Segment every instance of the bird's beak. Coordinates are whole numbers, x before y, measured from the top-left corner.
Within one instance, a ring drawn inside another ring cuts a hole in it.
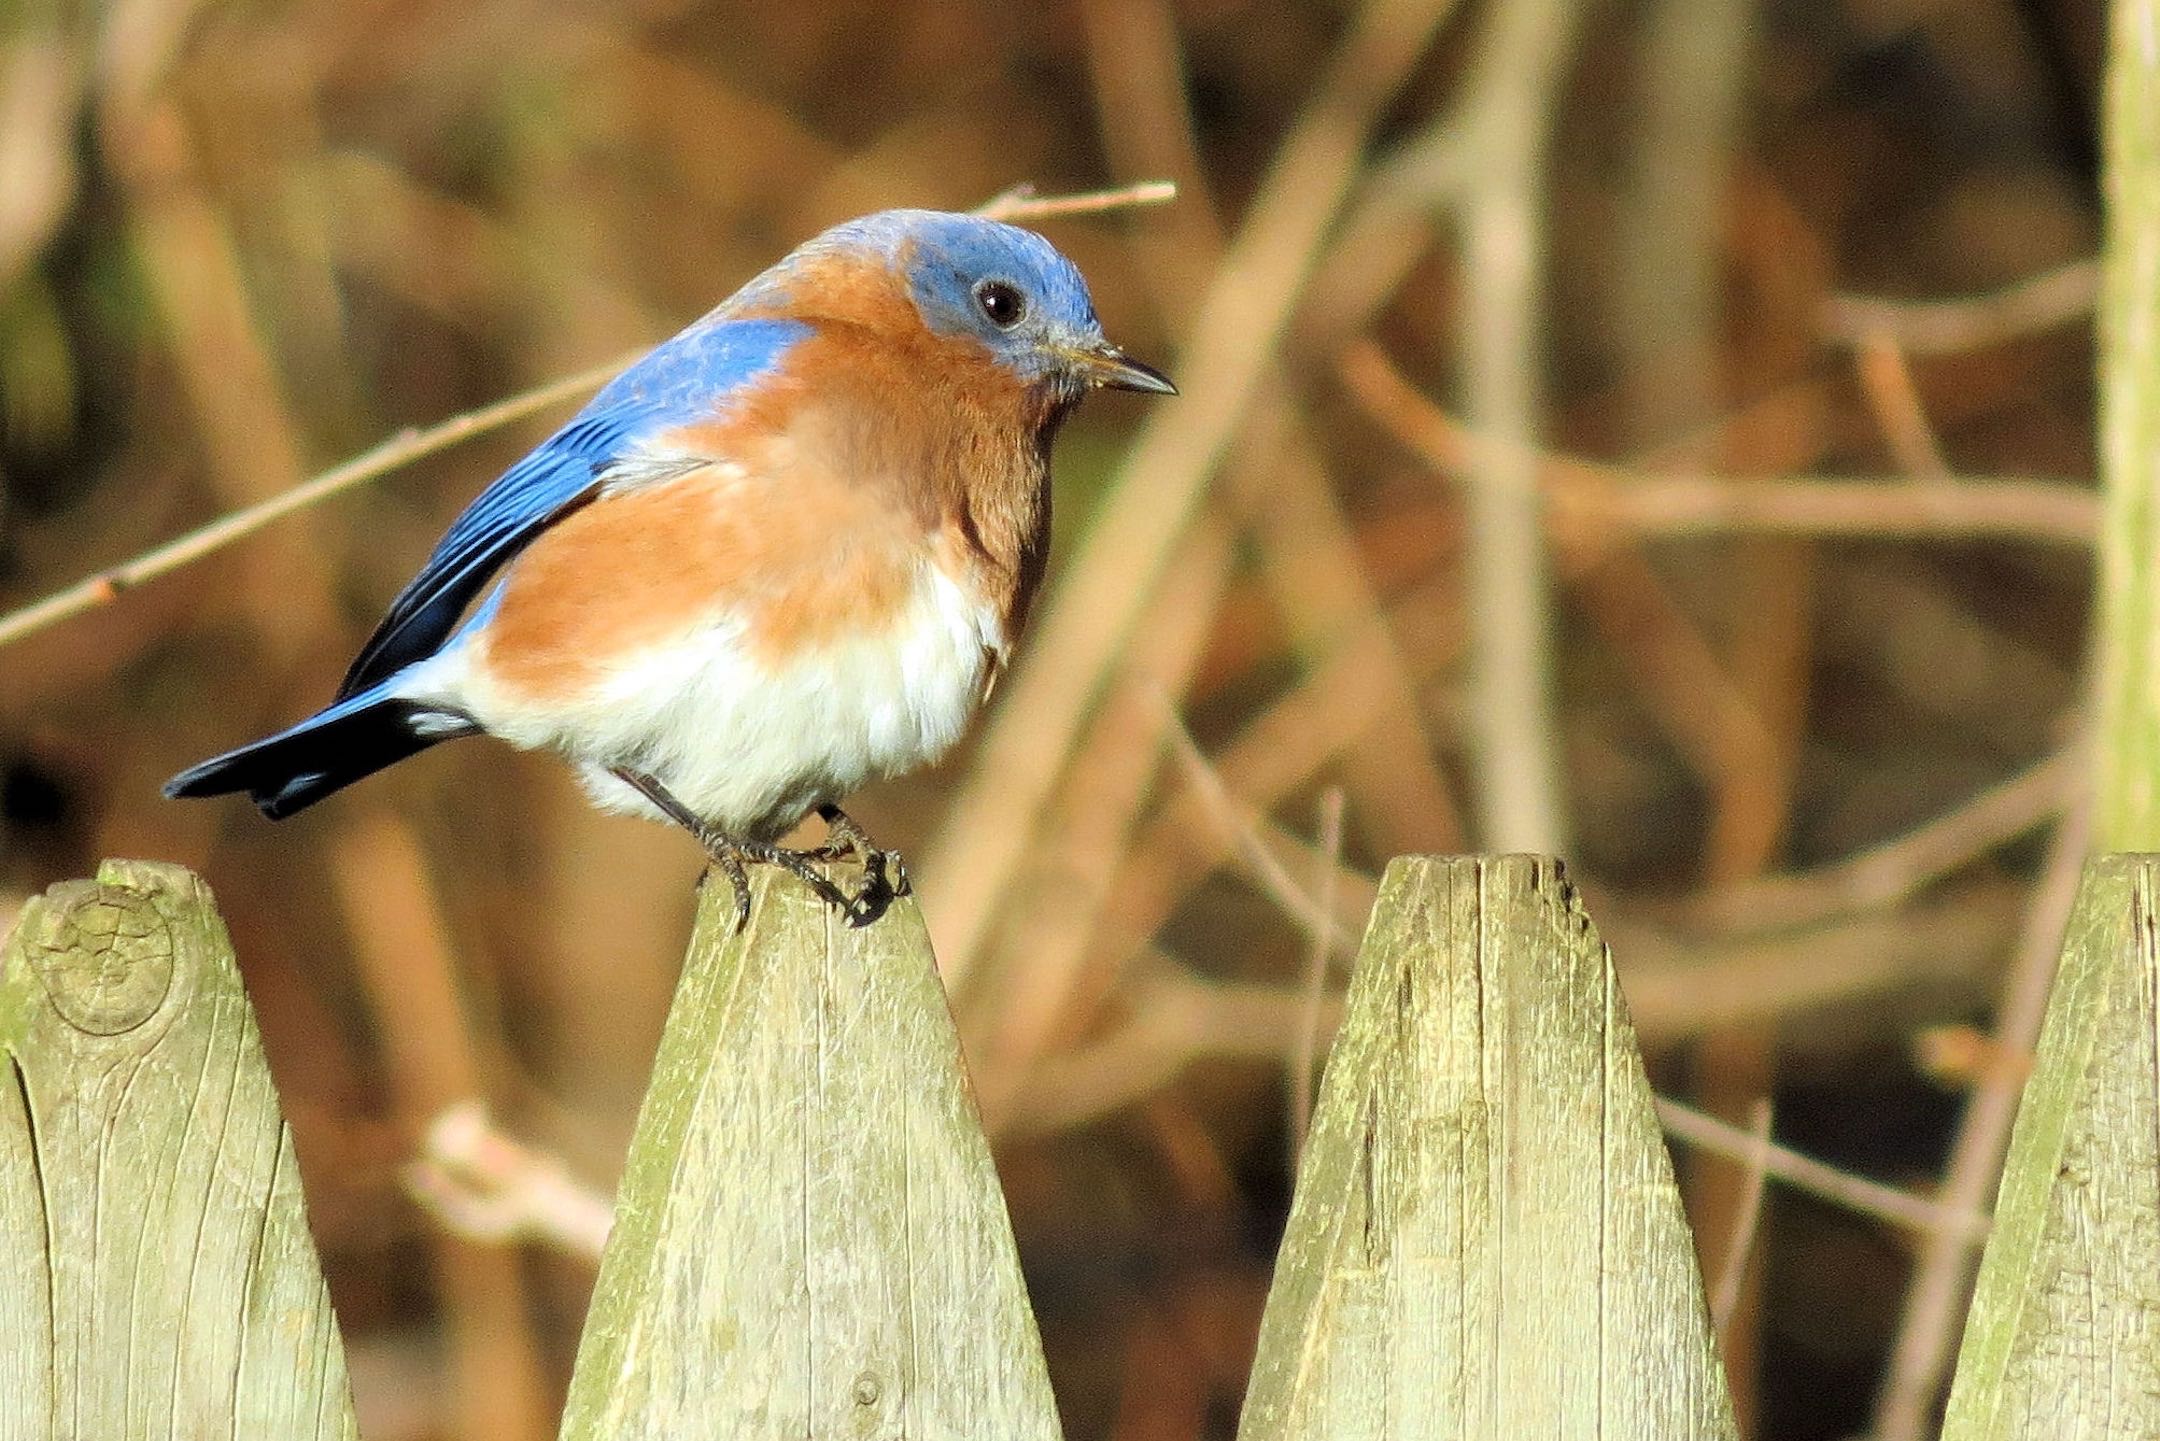
[[[1131,357],[1117,346],[1106,342],[1070,352],[1077,371],[1093,386],[1164,395],[1176,395],[1177,389],[1170,379],[1154,368]]]

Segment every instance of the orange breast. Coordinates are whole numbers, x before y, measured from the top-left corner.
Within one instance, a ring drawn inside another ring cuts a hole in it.
[[[717,464],[675,480],[601,499],[550,528],[521,555],[506,575],[496,615],[475,643],[485,647],[479,659],[497,686],[536,702],[569,701],[589,692],[614,667],[707,623],[739,622],[748,652],[770,665],[851,632],[876,633],[904,606],[925,553],[877,497],[840,481],[795,473],[784,482]]]

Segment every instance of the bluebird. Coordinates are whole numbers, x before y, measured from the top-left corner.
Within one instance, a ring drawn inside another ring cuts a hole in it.
[[[1175,394],[1172,382],[1106,340],[1079,270],[1038,234],[982,217],[897,209],[846,222],[812,239],[613,380],[573,419],[494,482],[455,521],[361,649],[329,705],[289,729],[198,764],[165,785],[172,798],[244,792],[274,820],[443,741],[480,733],[568,758],[601,808],[671,821],[689,831],[735,886],[738,925],[748,916],[747,863],[779,864],[858,924],[878,913],[905,875],[838,805],[861,784],[934,761],[957,741],[1005,664],[1044,572],[1050,517],[1050,448],[1063,420],[1093,387]],[[785,850],[777,841],[813,812],[828,828],[820,847]],[[849,856],[863,863],[863,882],[851,895],[819,866]]]

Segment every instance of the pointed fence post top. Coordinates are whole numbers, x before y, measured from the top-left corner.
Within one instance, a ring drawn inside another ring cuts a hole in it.
[[[871,926],[852,930],[796,882],[761,871],[754,882],[751,924],[738,935],[726,886],[709,885],[637,1128],[571,1389],[563,1435],[580,1440],[734,1434],[1057,1441],[1057,1419],[998,1181],[965,1077],[955,1032],[919,912],[904,898]]]
[[[186,1433],[338,1439],[357,1435],[342,1348],[302,1208],[296,1162],[227,937],[204,884],[179,866],[109,860],[94,881],[64,882],[28,904],[0,955],[0,1398],[0,1439],[163,1435],[175,1423]]]
[[[1995,1221],[1980,1266],[1942,1434],[1946,1441],[2047,1441],[2064,1436],[2129,1440],[2160,1435],[2160,854],[2109,854],[2088,862],[2065,938],[2062,959],[2005,1162]]]
[[[1442,1438],[1730,1438],[1735,1432],[1689,1236],[1632,1030],[1606,951],[1555,860],[1529,856],[1399,859],[1389,866],[1357,961],[1341,1029],[1329,1061],[1270,1298],[1239,1435],[1246,1441],[1438,1441]]]

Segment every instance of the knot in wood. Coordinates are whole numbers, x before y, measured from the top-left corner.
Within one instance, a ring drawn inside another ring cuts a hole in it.
[[[153,1016],[169,992],[177,943],[170,927],[144,894],[129,888],[78,881],[54,888],[24,928],[25,948],[59,1015],[79,1030],[101,1036],[116,1035],[136,1028]]]
[[[856,1377],[853,1384],[853,1400],[857,1406],[866,1408],[876,1406],[882,1397],[882,1384],[878,1375],[872,1371],[865,1370]]]

